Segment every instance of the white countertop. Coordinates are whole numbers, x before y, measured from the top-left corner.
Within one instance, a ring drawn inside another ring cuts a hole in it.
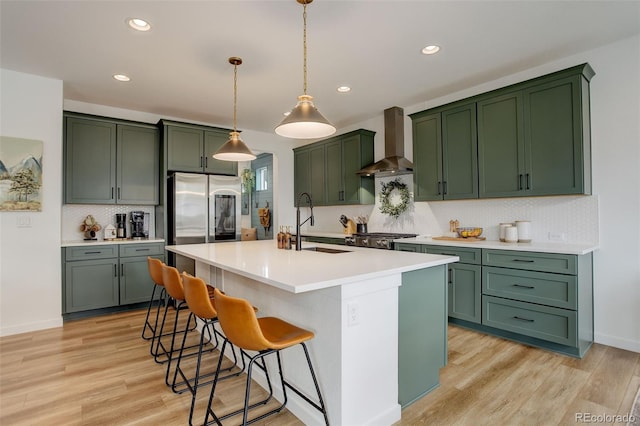
[[[332,245],[303,242],[302,247],[321,247],[348,250],[344,253],[327,253],[304,250],[300,251],[278,249],[274,240],[251,241],[208,244],[198,244],[167,246],[168,250],[205,263],[273,286],[294,293],[299,293],[327,288],[351,283],[455,262],[460,259],[456,256],[448,256],[401,252],[397,251]]]
[[[101,245],[124,244],[134,244],[157,243],[162,243],[166,241],[163,239],[157,239],[142,239],[110,240],[71,240],[62,242],[61,247],[87,246],[88,245]]]
[[[476,248],[522,251],[566,254],[583,255],[595,251],[600,247],[596,244],[592,244],[584,243],[585,244],[550,242],[543,242],[533,241],[529,243],[508,243],[495,240],[471,241],[460,241],[434,240],[429,237],[418,237],[414,238],[409,238],[394,240],[394,242],[448,246]]]

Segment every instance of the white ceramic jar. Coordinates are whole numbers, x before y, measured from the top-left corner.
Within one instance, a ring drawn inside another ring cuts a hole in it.
[[[500,223],[499,226],[499,239],[501,242],[505,242],[506,240],[506,229],[513,226],[512,223]]]
[[[524,221],[518,220],[520,221],[516,221],[516,225],[518,236],[518,242],[531,242],[532,239],[531,234],[531,221]]]
[[[505,242],[511,243],[515,243],[518,242],[518,231],[517,227],[513,226],[510,226],[505,228]]]

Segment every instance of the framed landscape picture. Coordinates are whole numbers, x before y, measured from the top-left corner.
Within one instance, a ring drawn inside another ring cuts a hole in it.
[[[0,136],[0,211],[41,211],[42,189],[42,165],[43,145],[42,141],[10,137]]]

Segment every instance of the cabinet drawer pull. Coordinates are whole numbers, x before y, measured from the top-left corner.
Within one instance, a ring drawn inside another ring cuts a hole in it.
[[[526,189],[529,190],[530,188],[530,175],[528,172],[526,175]]]
[[[140,249],[135,249],[136,252],[144,251],[148,251],[151,249],[145,248],[138,248]]]
[[[530,286],[518,284],[513,284],[513,287],[521,288],[526,289],[535,289],[535,287],[534,286]]]
[[[85,252],[85,254],[100,254],[103,252],[99,251],[87,251],[89,252]]]
[[[114,197],[114,187],[111,187],[111,199],[115,198]]]
[[[124,276],[124,264],[121,264],[120,267],[120,275],[123,276]]]
[[[449,268],[448,271],[449,275],[448,280],[448,284],[453,284],[453,279],[454,281],[453,275],[454,273],[452,268]]]
[[[521,262],[528,263],[532,263],[536,262],[534,260],[526,259],[513,259],[513,262]]]
[[[438,181],[437,186],[438,184],[437,195],[442,195],[442,182],[440,181]]]
[[[114,264],[114,277],[117,277],[118,276],[117,265],[118,264]]]
[[[121,200],[121,189],[119,186],[117,189],[117,199],[120,200]]]
[[[205,156],[204,159],[204,163],[205,161],[204,167],[207,168],[208,166],[208,156]]]
[[[518,190],[522,190],[523,189],[522,180],[523,176],[524,175],[520,174],[518,176]]]
[[[447,182],[445,181],[443,181],[443,195],[446,195],[447,193]]]
[[[513,316],[513,320],[514,319],[521,321],[533,323],[535,321],[532,319],[523,318],[518,316]]]

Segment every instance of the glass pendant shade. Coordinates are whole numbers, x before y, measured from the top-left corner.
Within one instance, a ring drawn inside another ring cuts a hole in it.
[[[289,115],[283,119],[281,123],[276,127],[275,132],[279,135],[284,137],[300,139],[320,138],[330,136],[336,132],[336,128],[317,110],[312,101],[313,97],[308,95],[302,95],[298,97],[298,102]]]
[[[241,139],[238,131],[231,131],[229,140],[225,144],[221,146],[213,156],[216,160],[231,161],[250,161],[256,159],[256,157]]]

